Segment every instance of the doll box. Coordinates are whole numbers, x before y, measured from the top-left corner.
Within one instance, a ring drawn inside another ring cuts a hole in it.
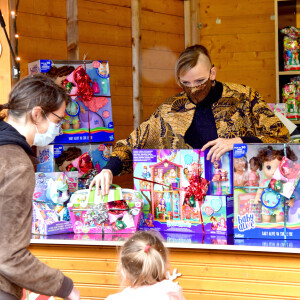
[[[32,231],[33,234],[48,235],[73,232],[73,229],[66,203],[68,202],[71,193],[77,191],[78,172],[53,172],[49,173],[37,172],[35,175],[35,187],[33,195],[33,208]]]
[[[300,188],[299,183],[293,191],[292,199],[280,196],[278,188],[284,185],[288,179],[281,178],[281,181],[273,181],[274,174],[284,160],[284,155],[293,159],[294,167],[288,168],[291,172],[295,172],[300,161],[300,144],[235,144],[233,150],[234,182],[234,238],[288,239],[300,239]],[[277,199],[273,204],[273,199]],[[295,184],[295,178],[293,179]]]
[[[70,212],[71,220],[73,225],[74,233],[83,233],[92,234],[96,233],[115,234],[113,233],[122,234],[135,233],[138,227],[143,203],[141,195],[136,191],[129,189],[122,189],[118,186],[118,197],[113,197],[116,195],[116,191],[111,189],[109,194],[112,201],[105,202],[104,204],[103,199],[99,201],[99,197],[95,197],[95,191],[81,190],[73,194],[68,207]]]
[[[140,224],[140,228],[145,229],[150,228],[154,228],[161,231],[172,232],[199,233],[212,233],[221,234],[232,233],[233,199],[229,194],[232,192],[232,174],[230,166],[230,160],[232,154],[228,153],[223,156],[217,166],[206,160],[206,153],[196,149],[166,150],[145,149],[141,150],[133,149],[134,188],[142,194],[144,201],[143,213]],[[185,198],[185,190],[190,184],[190,180],[194,174],[201,174],[202,178],[205,178],[211,181],[208,193],[213,195],[207,195],[203,207],[199,207],[198,201],[189,202]],[[204,225],[202,226],[201,218],[203,218]],[[231,221],[226,225],[231,216]]]
[[[37,172],[53,172],[58,171],[63,172],[67,172],[71,170],[77,170],[79,178],[83,175],[92,169],[96,169],[98,173],[105,167],[108,161],[112,151],[112,143],[106,143],[104,144],[94,144],[86,145],[80,144],[72,145],[68,144],[60,145],[50,145],[43,147],[37,147],[37,155],[39,162],[37,165]],[[79,189],[83,188],[84,182],[80,178],[79,181]]]
[[[42,73],[54,79],[57,84],[65,87],[72,98],[72,102],[68,106],[66,110],[66,118],[67,122],[62,125],[63,134],[56,137],[53,143],[76,143],[99,142],[108,142],[114,140],[114,128],[112,116],[110,84],[109,65],[107,61],[64,61],[38,60],[28,64],[28,72],[30,76],[38,73]]]
[[[71,221],[63,221],[59,220],[54,208],[49,205],[45,203],[33,201],[33,206],[32,229],[32,234],[47,235],[51,235],[65,233],[69,233],[73,232],[73,227]]]

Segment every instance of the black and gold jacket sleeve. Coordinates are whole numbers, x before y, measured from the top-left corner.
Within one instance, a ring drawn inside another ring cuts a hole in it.
[[[258,138],[264,143],[285,143],[290,141],[290,136],[288,130],[269,108],[267,104],[261,97],[257,91],[245,85],[228,83],[223,83],[223,92],[221,98],[213,104],[212,109],[216,124],[217,132],[219,138],[228,138],[254,136]],[[128,138],[117,142],[111,157],[116,157],[122,161],[122,174],[131,173],[133,164],[132,159],[132,149],[179,149],[192,148],[184,140],[185,134],[192,122],[195,110],[195,105],[188,98],[186,94],[183,92],[170,98],[160,106],[157,109],[153,114],[130,134]]]

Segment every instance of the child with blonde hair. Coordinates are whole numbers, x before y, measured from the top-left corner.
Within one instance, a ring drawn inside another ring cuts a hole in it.
[[[163,244],[162,239],[158,233],[154,231],[139,231],[132,236],[124,245],[121,250],[119,268],[123,285],[127,286],[124,290],[119,293],[108,296],[107,300],[115,300],[128,299],[132,300],[136,299],[151,300],[155,299],[164,300],[184,300],[182,289],[177,282],[172,281],[176,275],[171,279],[168,270],[168,252]]]

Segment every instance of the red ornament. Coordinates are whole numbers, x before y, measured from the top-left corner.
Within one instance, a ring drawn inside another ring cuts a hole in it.
[[[79,96],[83,103],[91,101],[91,100],[93,96],[94,92],[91,86],[92,81],[82,66],[79,66],[74,72],[74,81],[76,82],[77,86],[77,95]]]
[[[185,195],[185,199],[189,199],[192,196],[194,196],[195,200],[198,201],[200,206],[201,206],[205,196],[208,190],[208,187],[210,182],[206,179],[198,175],[192,175],[189,181],[190,185],[189,186],[185,188],[186,193]]]

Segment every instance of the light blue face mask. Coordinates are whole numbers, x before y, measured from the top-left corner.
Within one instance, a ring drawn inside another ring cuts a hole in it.
[[[33,145],[42,147],[45,146],[49,145],[54,139],[56,136],[60,134],[60,126],[56,126],[58,125],[50,121],[49,120],[46,115],[47,121],[48,119],[49,125],[48,130],[44,133],[39,133],[37,127],[36,128],[37,133],[36,133],[34,138]]]

